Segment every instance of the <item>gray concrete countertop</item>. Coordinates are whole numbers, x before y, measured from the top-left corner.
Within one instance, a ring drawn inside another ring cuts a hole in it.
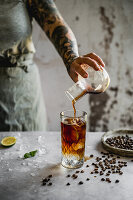
[[[4,148],[0,145],[0,200],[69,200],[126,200],[133,200],[133,162],[131,162],[131,158],[121,158],[118,160],[123,160],[128,162],[128,165],[122,169],[124,175],[111,174],[110,178],[112,182],[111,183],[103,182],[101,180],[102,176],[98,175],[90,174],[92,168],[91,164],[96,156],[101,156],[102,147],[100,141],[103,133],[98,132],[96,133],[88,132],[86,140],[86,157],[93,153],[94,158],[86,161],[84,165],[80,170],[84,168],[84,173],[78,174],[78,178],[74,180],[71,178],[66,178],[67,174],[72,174],[77,170],[71,170],[63,168],[60,164],[61,153],[60,134],[59,132],[17,132],[13,133],[0,133],[0,140],[6,136],[14,136],[18,139],[15,145],[9,148]],[[42,178],[43,178],[50,174],[54,175],[51,180],[53,186],[42,186]],[[38,151],[35,157],[26,159],[23,159],[24,153],[38,149]],[[79,180],[85,183],[82,185],[78,185]],[[120,180],[120,183],[115,183],[116,178]],[[71,186],[66,186],[66,182],[70,182]],[[87,163],[91,167],[86,168]],[[86,181],[86,178],[90,178],[90,181]]]

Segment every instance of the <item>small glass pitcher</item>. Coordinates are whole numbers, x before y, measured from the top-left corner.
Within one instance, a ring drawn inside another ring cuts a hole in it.
[[[71,87],[65,92],[69,99],[76,102],[79,99],[83,96],[87,94],[87,93],[91,93],[96,94],[104,92],[108,87],[110,82],[110,78],[107,72],[104,68],[100,66],[100,70],[96,71],[91,67],[90,67],[86,70],[88,74],[88,77],[86,78],[82,78]]]

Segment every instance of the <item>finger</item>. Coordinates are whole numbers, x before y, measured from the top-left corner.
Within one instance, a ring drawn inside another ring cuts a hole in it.
[[[97,62],[89,57],[78,57],[76,60],[78,64],[88,64],[88,65],[96,70],[99,70],[99,66]]]
[[[69,74],[72,80],[76,83],[78,80],[78,73],[74,72],[72,72]]]
[[[88,77],[88,73],[84,70],[86,69],[83,69],[82,65],[76,64],[75,68],[76,72],[80,74],[83,78],[87,78]]]
[[[102,66],[103,67],[105,67],[105,65],[103,61],[99,56],[94,53],[90,53],[83,56],[85,57],[89,57],[93,59],[98,62],[98,64]]]

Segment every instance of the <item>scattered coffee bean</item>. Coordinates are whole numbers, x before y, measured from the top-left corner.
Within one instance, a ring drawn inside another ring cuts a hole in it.
[[[92,155],[91,153],[90,158],[93,158],[93,154]]]
[[[110,183],[110,179],[108,178],[106,178],[106,181]]]
[[[100,173],[100,175],[103,175],[104,174],[101,170]]]
[[[81,181],[77,184],[82,185],[84,183]]]
[[[79,177],[75,174],[73,174],[72,177],[73,179],[77,179],[75,178]]]
[[[112,157],[114,157],[114,155],[112,154],[109,155]]]
[[[94,170],[89,173],[92,174],[93,174],[94,178],[98,177],[94,174],[98,174],[101,176],[105,174],[105,176],[111,176],[111,174],[117,173],[117,177],[118,175],[122,175],[124,173],[120,170],[122,170],[122,168],[127,166],[127,162],[118,160],[116,159],[121,157],[120,156],[116,156],[112,154],[106,152],[102,152],[103,155],[100,157],[96,157],[95,161],[91,164],[94,166]],[[46,177],[47,178],[42,179],[42,185],[46,186],[51,186],[52,184],[53,183],[49,182],[52,177],[52,174],[51,174]],[[66,178],[71,177],[74,179],[78,178],[78,173],[83,173],[86,171],[82,170],[81,171],[77,170],[73,175],[68,174],[67,176],[66,174]],[[111,183],[111,182],[110,178],[101,178],[101,181],[105,181],[109,183]],[[83,181],[81,181],[77,183],[80,185],[83,184]],[[118,178],[116,181],[115,179],[115,183],[117,183],[119,182]],[[89,165],[87,163],[86,168],[87,168],[91,165]],[[86,177],[86,181],[88,181],[91,179],[87,178]],[[91,154],[90,157],[94,157],[95,156]],[[67,185],[70,186],[70,183],[65,184]],[[133,160],[130,161],[133,162]]]
[[[49,175],[48,178],[52,178],[52,175]]]
[[[130,161],[133,162],[133,160]]]
[[[48,178],[45,178],[41,181],[46,182],[47,182],[51,179]]]
[[[49,181],[48,186],[51,186],[52,184],[52,182],[50,182]]]
[[[89,181],[91,179],[87,178],[86,181]]]

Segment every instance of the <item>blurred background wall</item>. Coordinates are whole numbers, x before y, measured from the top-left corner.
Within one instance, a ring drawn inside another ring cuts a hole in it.
[[[110,86],[105,93],[97,95],[87,95],[80,100],[76,105],[77,109],[85,110],[88,114],[88,131],[105,131],[116,128],[125,127],[133,128],[133,0],[82,0],[56,0],[55,2],[59,10],[66,21],[72,29],[77,39],[80,55],[86,54],[90,52],[94,52],[103,58],[106,65],[106,68],[110,76],[111,80]],[[41,79],[44,98],[46,106],[48,122],[48,130],[59,131],[60,129],[60,122],[59,113],[64,110],[72,108],[71,102],[67,98],[64,93],[73,83],[68,75],[65,67],[61,59],[52,45],[35,21],[34,23],[33,32],[33,38],[36,50],[35,60],[39,68]]]

